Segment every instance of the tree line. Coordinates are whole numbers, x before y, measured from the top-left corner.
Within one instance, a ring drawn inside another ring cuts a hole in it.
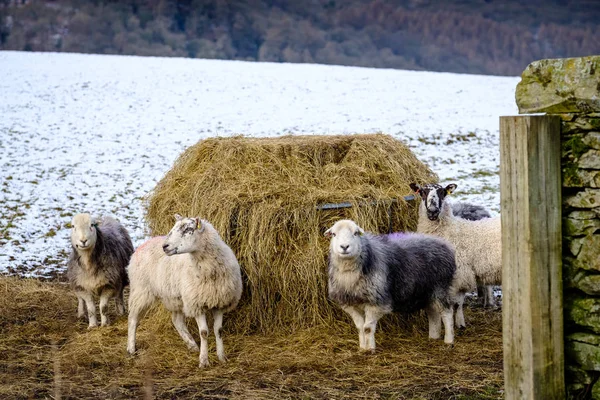
[[[426,0],[268,0],[68,0],[44,1],[0,0],[0,50],[51,51],[265,61],[333,64],[500,75],[519,75],[529,62],[537,59],[600,54],[599,3],[595,1],[543,0],[518,1],[468,0],[443,3]]]

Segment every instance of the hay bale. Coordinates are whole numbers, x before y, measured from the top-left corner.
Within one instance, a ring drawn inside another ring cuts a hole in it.
[[[244,294],[239,307],[225,324],[238,333],[251,330],[270,331],[275,329],[294,330],[298,328],[332,323],[340,317],[340,311],[327,302],[326,277],[328,241],[323,237],[323,232],[340,218],[351,218],[370,231],[387,232],[391,224],[393,230],[415,230],[417,220],[416,203],[404,201],[403,196],[410,193],[409,182],[436,182],[437,176],[401,142],[385,134],[334,136],[287,136],[275,138],[214,138],[203,140],[185,151],[146,199],[147,221],[153,235],[166,234],[172,226],[174,213],[205,218],[213,224],[238,257],[244,276]],[[354,206],[342,209],[318,210],[318,204],[348,202]]]

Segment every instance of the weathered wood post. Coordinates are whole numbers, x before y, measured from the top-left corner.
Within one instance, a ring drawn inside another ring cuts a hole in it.
[[[516,99],[520,114],[535,113],[555,114],[501,118],[501,191],[503,242],[503,303],[505,390],[507,399],[600,398],[600,56],[536,61],[527,67],[517,88]]]
[[[503,297],[503,338],[505,393],[506,399],[564,399],[563,325],[562,302],[561,253],[561,227],[560,206],[561,198],[560,169],[560,118],[555,116],[520,116],[516,117],[500,117],[500,138],[501,154],[500,163],[503,271],[502,283]]]

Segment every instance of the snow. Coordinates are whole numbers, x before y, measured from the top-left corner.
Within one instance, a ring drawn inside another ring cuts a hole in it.
[[[185,148],[206,137],[239,134],[251,136],[272,136],[286,134],[328,134],[385,132],[407,143],[421,160],[431,166],[445,183],[451,181],[459,184],[454,199],[471,201],[499,211],[499,157],[498,134],[499,116],[517,114],[514,91],[518,78],[302,64],[285,64],[167,58],[12,52],[0,52],[0,266],[0,272],[32,276],[52,276],[64,270],[70,246],[68,224],[75,213],[85,211],[98,215],[113,215],[125,224],[137,246],[147,237],[141,200],[155,185]]]

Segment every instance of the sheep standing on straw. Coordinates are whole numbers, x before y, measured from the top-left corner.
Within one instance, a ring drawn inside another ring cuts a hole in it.
[[[373,235],[365,232],[353,220],[340,220],[324,233],[330,239],[328,291],[330,299],[339,304],[352,318],[359,331],[359,343],[361,349],[375,351],[375,331],[377,322],[383,315],[393,312],[410,313],[423,309],[427,311],[429,323],[429,338],[438,339],[441,335],[440,312],[445,331],[444,341],[449,344],[453,343],[453,310],[455,295],[452,285],[456,269],[454,252],[449,243],[442,239],[430,236],[411,233],[384,235]]]
[[[456,188],[456,184],[449,184],[445,188],[437,184],[419,185],[411,182],[410,186],[421,198],[417,231],[421,233],[439,236],[447,240],[455,246],[457,267],[456,281],[455,286],[460,290],[457,300],[456,327],[466,327],[463,310],[464,293],[473,291],[479,286],[501,285],[502,275],[501,222],[500,216],[472,221],[456,217],[449,202],[445,200],[447,195],[453,192]]]
[[[109,325],[109,320],[107,316],[108,302],[110,298],[115,298],[118,314],[123,315],[125,311],[123,296],[123,291],[128,282],[126,268],[133,253],[133,245],[129,235],[125,228],[113,218],[107,216],[97,224],[88,213],[78,214],[73,218],[71,236],[72,250],[67,269],[67,277],[78,298],[78,318],[84,317],[86,307],[90,329],[97,326],[96,311],[93,295],[99,295],[100,299],[101,326]]]
[[[213,328],[218,359],[222,362],[226,361],[221,331],[223,314],[235,308],[242,295],[242,284],[240,267],[234,253],[225,243],[211,224],[198,218],[184,218],[175,214],[176,222],[167,237],[156,237],[151,239],[137,249],[132,258],[129,268],[130,285],[128,335],[127,351],[132,354],[136,351],[135,338],[140,314],[159,298],[172,315],[172,322],[179,334],[190,349],[198,351],[198,347],[185,325],[185,316],[195,318],[199,328],[201,341],[199,363],[201,368],[209,365],[207,340],[209,331],[206,319],[206,312],[211,310],[214,319]]]
[[[464,219],[474,221],[488,218],[492,218],[491,213],[482,206],[464,202],[459,202],[457,203],[452,203],[452,209],[454,216]],[[478,300],[483,307],[489,307],[493,308],[496,307],[496,300],[493,291],[493,286],[491,285],[486,286],[478,285],[477,288],[477,294]]]

